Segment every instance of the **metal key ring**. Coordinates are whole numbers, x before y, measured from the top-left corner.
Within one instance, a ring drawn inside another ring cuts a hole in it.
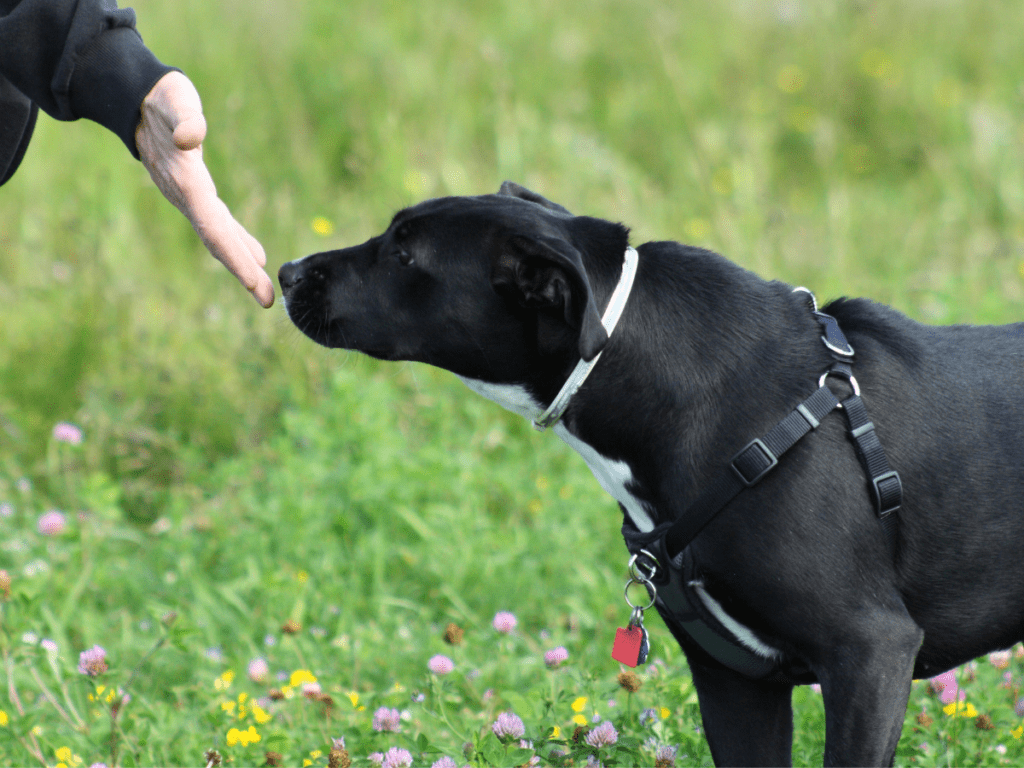
[[[628,571],[632,580],[642,583],[651,583],[654,576],[657,571],[658,563],[657,559],[648,551],[644,549],[630,558],[628,565]],[[640,555],[644,555],[650,562],[649,571],[646,575],[639,569],[643,566],[637,564],[637,560]]]
[[[655,604],[656,598],[656,587],[649,581],[643,581],[631,578],[627,582],[624,591],[624,598],[627,604],[632,608],[644,611],[650,608]],[[641,584],[647,587],[650,598],[650,602],[645,606],[639,606],[632,603],[628,595],[629,588],[632,583],[636,583]]]

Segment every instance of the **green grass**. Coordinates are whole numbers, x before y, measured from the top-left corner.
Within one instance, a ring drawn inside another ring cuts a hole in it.
[[[417,365],[387,365],[318,348],[295,331],[279,308],[263,313],[209,254],[115,138],[91,123],[60,124],[43,117],[21,170],[0,192],[0,500],[0,566],[13,577],[0,628],[7,695],[1,693],[0,764],[58,763],[64,752],[113,765],[108,691],[131,682],[114,731],[120,765],[202,765],[213,747],[240,765],[262,764],[269,748],[291,764],[327,764],[330,739],[342,735],[356,764],[393,745],[412,749],[420,766],[472,743],[474,762],[526,760],[485,736],[498,712],[514,709],[542,759],[571,736],[575,714],[615,721],[622,749],[600,753],[604,762],[651,764],[647,739],[680,746],[677,765],[709,761],[684,660],[658,619],[649,618],[655,670],[636,694],[620,689],[609,653],[614,628],[625,621],[620,513],[568,447],[476,396],[447,374]],[[512,178],[579,212],[622,221],[632,227],[634,241],[676,239],[712,247],[763,276],[812,287],[820,298],[866,294],[927,322],[1010,322],[1024,317],[1024,148],[1017,4],[1006,0],[899,3],[596,3],[585,8],[535,0],[389,5],[369,2],[141,2],[134,3],[144,38],[165,62],[183,67],[201,91],[210,128],[204,153],[224,200],[267,249],[270,273],[292,257],[360,241],[382,229],[396,208],[433,195],[488,193]],[[947,716],[922,682],[913,691],[899,764],[1018,764],[1024,760],[1013,708],[1022,670],[1002,689],[1002,673],[984,661],[965,688],[978,717]],[[238,719],[238,694],[257,699],[283,682],[255,683],[244,672],[254,657],[266,657],[273,675],[310,669],[334,704],[297,697],[266,703],[270,722]],[[820,696],[802,688],[796,694],[798,763],[820,762],[824,735]],[[111,669],[94,681],[75,672],[79,652],[96,644],[107,649]],[[409,710],[401,734],[381,735],[370,727],[375,708]],[[41,536],[36,520],[51,508],[69,515],[63,535]],[[83,427],[82,446],[58,444],[51,430],[61,420]],[[496,611],[513,610],[520,626],[509,638],[490,628]],[[437,652],[452,656],[456,670],[442,679],[427,672],[427,660]],[[539,655],[560,644],[571,654],[563,669],[546,670]],[[253,725],[261,742],[227,746],[229,728]],[[467,630],[459,647],[441,640],[449,621]],[[321,237],[310,223],[327,217],[335,233]],[[637,712],[656,708],[657,719],[641,726]],[[289,618],[302,626],[298,635],[281,633]],[[42,638],[58,644],[52,666]]]

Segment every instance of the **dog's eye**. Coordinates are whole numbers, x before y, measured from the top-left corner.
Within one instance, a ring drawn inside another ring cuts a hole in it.
[[[410,266],[414,261],[413,256],[403,249],[395,251],[395,255],[397,259],[402,266]]]

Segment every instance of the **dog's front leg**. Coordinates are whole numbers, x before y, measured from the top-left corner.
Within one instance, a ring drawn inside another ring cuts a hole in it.
[[[905,611],[879,610],[855,625],[845,629],[843,639],[828,651],[825,665],[814,665],[823,692],[826,722],[825,766],[890,766],[894,764],[896,751],[907,707],[916,655],[925,635]]]
[[[691,660],[690,669],[697,692],[706,737],[716,766],[789,766],[792,762],[793,721],[791,703],[792,685],[751,680],[721,666],[704,665]]]

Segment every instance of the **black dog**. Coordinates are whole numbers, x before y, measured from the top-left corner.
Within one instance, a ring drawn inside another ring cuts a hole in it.
[[[861,464],[839,414],[831,415],[787,453],[762,481],[739,494],[696,536],[685,552],[704,613],[713,613],[748,654],[771,663],[772,674],[745,674],[720,663],[660,602],[658,607],[688,657],[712,754],[717,765],[782,765],[791,762],[793,685],[819,681],[825,699],[827,764],[892,765],[913,678],[933,675],[1024,638],[1024,571],[1018,567],[1024,532],[1024,324],[999,327],[927,327],[868,300],[840,300],[827,306],[856,351],[855,379],[903,490],[895,554],[883,533]],[[398,213],[383,234],[355,247],[310,256],[283,266],[278,274],[289,315],[300,329],[320,344],[360,351],[384,360],[416,360],[453,371],[476,391],[531,419],[539,419],[581,359],[601,358],[554,430],[584,457],[603,486],[622,504],[627,530],[643,534],[679,517],[746,443],[764,434],[809,396],[834,359],[804,295],[779,282],[767,282],[711,252],[668,241],[641,245],[635,281],[617,329],[609,336],[600,317],[622,274],[629,230],[620,225],[571,213],[512,183],[493,196],[433,199]],[[845,394],[850,384],[834,376],[827,385]]]

